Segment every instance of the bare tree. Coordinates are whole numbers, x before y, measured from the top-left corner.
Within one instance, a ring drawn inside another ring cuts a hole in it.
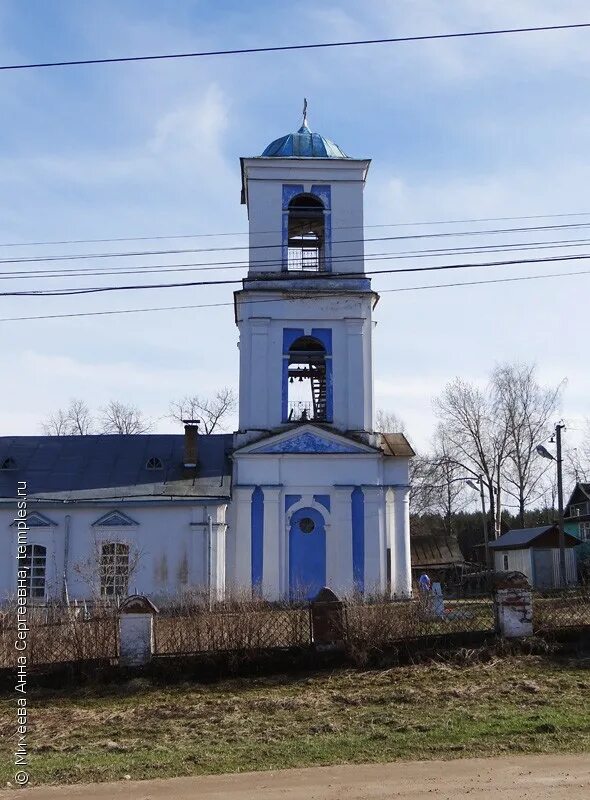
[[[445,387],[441,396],[435,400],[435,411],[456,464],[473,476],[481,475],[488,490],[491,528],[498,536],[500,529],[501,491],[501,477],[508,450],[508,434],[504,420],[495,416],[490,390],[486,393],[477,387],[457,378]]]
[[[381,433],[405,432],[405,424],[401,418],[394,412],[378,409],[375,416],[375,430]]]
[[[135,406],[112,400],[105,406],[101,409],[100,414],[101,432],[107,434],[139,434],[148,432],[153,427],[153,423],[144,417],[141,411]]]
[[[566,473],[569,481],[573,484],[580,482],[590,482],[590,419],[587,419],[584,437],[581,443],[578,447],[566,451]]]
[[[464,482],[459,480],[463,471],[441,425],[439,425],[433,439],[433,451],[428,455],[413,459],[412,463],[418,461],[417,468],[412,467],[412,487],[411,498],[412,514],[436,514],[442,518],[444,531],[447,536],[454,535],[454,515],[464,508],[467,502],[464,498]]]
[[[42,430],[47,435],[88,435],[92,433],[95,427],[91,412],[85,401],[78,399],[72,399],[66,409],[59,409],[48,417],[42,424]]]
[[[226,424],[233,411],[237,408],[237,395],[231,387],[222,387],[211,397],[205,397],[197,395],[186,396],[180,400],[172,401],[170,405],[170,417],[181,422],[186,419],[199,419],[203,426],[204,433],[210,434],[217,430],[226,431]]]
[[[497,424],[507,431],[506,461],[503,475],[505,491],[517,500],[521,527],[525,527],[525,508],[545,493],[542,484],[544,474],[550,466],[537,452],[536,447],[548,437],[552,428],[551,420],[559,404],[563,382],[554,389],[540,386],[536,378],[534,365],[518,364],[501,364],[492,372],[493,409]]]

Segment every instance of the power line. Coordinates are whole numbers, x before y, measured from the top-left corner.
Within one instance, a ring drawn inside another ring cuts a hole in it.
[[[243,270],[249,267],[264,265],[266,269],[283,266],[283,261],[269,260],[243,261],[245,260],[220,262],[194,262],[171,264],[136,265],[129,267],[81,267],[27,271],[21,270],[0,273],[0,280],[13,280],[81,277],[93,277],[159,273]],[[382,253],[370,253],[363,256],[339,256],[330,258],[330,264],[366,262],[388,260],[449,257],[453,255],[461,255],[484,254],[492,252],[515,252],[533,250],[542,250],[584,246],[590,243],[590,238],[572,240],[547,240],[535,242],[523,242],[503,244],[495,244],[467,247],[433,248],[405,251],[393,251]]]
[[[0,318],[0,323],[5,322],[57,319],[88,317],[163,311],[214,308],[234,306],[232,302],[221,302],[217,303],[196,304],[176,306],[165,306],[142,308],[113,310],[89,312],[80,312],[46,315],[40,315],[4,318]],[[458,282],[443,284],[436,284],[388,289],[376,289],[380,294],[469,286],[493,284],[575,276],[590,274],[590,270],[584,270],[561,273],[553,273],[541,275],[521,276],[506,278],[490,279],[479,281]],[[276,300],[263,298],[256,300],[246,300],[241,303],[255,303],[276,302]],[[318,298],[335,296],[335,291],[328,294],[317,293]]]
[[[378,44],[389,44],[486,36],[579,29],[590,27],[590,22],[545,26],[531,26],[515,28],[493,29],[448,33],[372,39],[273,46],[164,54],[71,60],[18,64],[0,65],[0,70],[17,70],[72,66],[164,60],[263,53],[373,45]]]
[[[274,250],[285,247],[282,242],[277,244],[257,245],[239,245],[227,247],[195,248],[186,248],[159,250],[144,250],[103,253],[90,253],[68,254],[45,256],[30,256],[7,259],[0,259],[0,264],[41,263],[64,261],[169,255],[177,255],[191,253],[229,252],[248,250]],[[442,231],[434,233],[410,234],[399,236],[365,237],[333,240],[332,245],[374,242],[383,241],[399,241],[471,236],[476,235],[490,235],[557,230],[570,230],[590,227],[590,222],[584,223],[570,223],[559,225],[531,226],[505,228],[483,229],[472,231]]]
[[[503,266],[544,263],[562,261],[585,260],[590,258],[590,253],[525,259],[515,259],[498,261],[463,263],[422,267],[407,267],[378,270],[371,270],[361,273],[338,273],[306,272],[300,277],[312,282],[325,279],[354,280],[370,275],[385,274],[395,274]],[[117,286],[62,288],[61,289],[0,292],[0,297],[57,297],[121,291],[200,287],[205,286],[233,285],[242,283],[242,279],[224,279],[209,281],[195,281],[168,283],[140,284]],[[293,273],[278,273],[271,281],[277,283],[294,281]],[[247,283],[269,283],[268,275],[257,277],[247,277]]]
[[[154,235],[101,238],[15,242],[0,242],[0,247],[21,247],[121,242],[205,238],[244,236],[250,235],[248,231],[226,232],[215,233],[162,234]],[[560,218],[590,216],[590,212],[565,212],[554,214],[543,214],[519,216],[509,216],[478,218],[454,219],[372,224],[355,226],[333,226],[331,230],[344,230],[382,228],[429,226],[434,225],[447,225],[489,222]],[[271,235],[281,233],[278,229],[265,231],[257,231],[257,235]]]

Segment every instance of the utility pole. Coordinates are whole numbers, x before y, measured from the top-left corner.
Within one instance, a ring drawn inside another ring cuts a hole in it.
[[[480,494],[482,519],[484,542],[484,546],[486,567],[489,571],[493,568],[490,562],[490,557],[489,542],[487,520],[485,504],[485,497],[483,477],[480,473],[478,477],[479,490]]]
[[[564,524],[563,489],[562,460],[562,448],[561,433],[565,426],[562,422],[555,425],[556,447],[557,477],[558,509],[559,539],[559,563],[560,585],[564,589],[566,585],[565,543]]]

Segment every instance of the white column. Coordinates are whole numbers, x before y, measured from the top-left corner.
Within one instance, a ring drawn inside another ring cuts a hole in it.
[[[205,530],[208,544],[209,597],[211,601],[219,601],[224,599],[226,582],[225,565],[226,534],[225,513],[226,506],[206,507],[206,526]]]
[[[246,423],[248,428],[264,428],[269,427],[268,407],[269,385],[268,333],[270,320],[265,318],[250,319],[251,343],[250,366],[249,376],[244,376],[249,385],[249,418]],[[274,368],[279,369],[283,366],[279,364]]]
[[[384,491],[383,487],[363,487],[364,500],[365,546],[365,594],[377,592],[384,593],[386,588],[385,537],[385,514]]]
[[[397,486],[393,488],[394,498],[394,527],[391,544],[392,550],[392,593],[400,597],[410,597],[412,592],[410,533],[409,508],[409,502],[410,486]]]
[[[386,548],[389,549],[390,559],[390,579],[389,591],[392,597],[394,593],[395,573],[396,568],[395,563],[395,549],[394,545],[395,539],[395,524],[394,501],[394,494],[392,488],[387,488],[385,492],[385,507],[386,529]]]
[[[263,558],[263,574],[262,593],[265,599],[272,600],[280,600],[281,592],[280,526],[281,522],[280,506],[282,494],[282,488],[261,486],[264,494]]]
[[[326,548],[327,586],[341,597],[351,595],[354,589],[353,572],[351,499],[352,488],[348,487],[336,488],[331,491],[332,501],[330,520],[330,526],[327,532]]]
[[[252,588],[251,575],[251,509],[252,487],[235,487],[233,491],[233,502],[235,506],[234,518],[235,522],[234,538],[235,544],[235,571],[231,581],[234,592],[239,595],[243,593],[250,593]]]

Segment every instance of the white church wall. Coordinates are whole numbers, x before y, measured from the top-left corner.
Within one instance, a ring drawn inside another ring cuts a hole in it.
[[[61,598],[64,584],[64,560],[67,520],[69,516],[67,586],[70,599],[82,599],[99,595],[100,583],[98,563],[102,545],[115,542],[128,545],[132,573],[129,579],[129,591],[160,600],[172,597],[183,591],[206,591],[209,573],[208,514],[213,517],[214,540],[212,549],[211,578],[216,587],[225,587],[225,505],[194,505],[171,501],[164,506],[152,504],[134,505],[128,502],[110,507],[102,505],[69,505],[42,509],[57,524],[48,528],[30,528],[27,544],[41,544],[47,548],[46,575],[46,598]],[[16,590],[16,556],[17,538],[16,529],[10,526],[13,516],[9,509],[0,512],[0,530],[4,529],[9,542],[10,558],[4,561],[0,585],[0,600],[7,600]],[[93,524],[107,513],[116,509],[121,510],[137,524],[117,526]]]

